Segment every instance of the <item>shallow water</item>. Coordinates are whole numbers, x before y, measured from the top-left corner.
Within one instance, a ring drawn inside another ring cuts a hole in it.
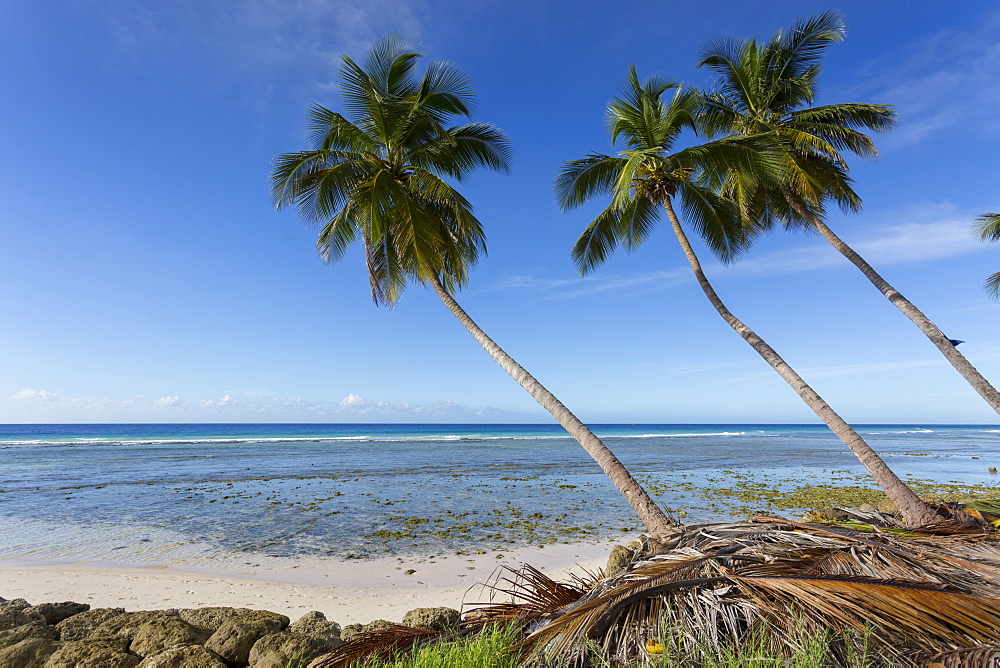
[[[0,425],[0,560],[23,562],[91,560],[133,564],[197,565],[274,558],[346,558],[442,551],[473,551],[513,545],[585,540],[633,532],[641,528],[622,498],[583,450],[556,425],[354,425]],[[594,430],[661,503],[691,521],[726,520],[756,511],[777,512],[766,500],[744,494],[749,488],[789,489],[805,484],[872,485],[858,462],[825,427],[810,425],[592,425]],[[995,426],[859,425],[858,430],[903,478],[970,485],[998,482],[986,467],[1000,465],[1000,430]]]

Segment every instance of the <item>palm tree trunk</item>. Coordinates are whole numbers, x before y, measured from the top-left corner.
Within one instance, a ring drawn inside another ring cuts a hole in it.
[[[820,220],[814,217],[809,217],[810,222],[828,242],[859,269],[881,293],[917,326],[952,365],[997,413],[1000,413],[1000,394],[963,355],[928,317],[878,274],[870,264],[842,240],[826,225]]]
[[[998,414],[1000,412],[1000,394],[963,355],[928,317],[876,272],[870,264],[832,231],[820,218],[804,208],[786,187],[782,191],[787,201],[801,218],[807,221],[839,252],[860,270],[881,293],[919,328],[952,365]]]
[[[429,281],[440,299],[451,312],[503,369],[509,374],[578,441],[584,449],[610,478],[641,520],[653,538],[660,538],[676,532],[675,523],[670,520],[603,442],[550,392],[527,371],[497,345],[471,318],[444,287],[436,275],[430,275]]]
[[[927,523],[935,519],[935,514],[884,462],[850,425],[845,422],[766,342],[728,310],[707,279],[680,223],[669,199],[664,199],[663,205],[679,243],[703,291],[720,315],[789,385],[818,416],[856,456],[899,509],[907,526],[913,528]]]

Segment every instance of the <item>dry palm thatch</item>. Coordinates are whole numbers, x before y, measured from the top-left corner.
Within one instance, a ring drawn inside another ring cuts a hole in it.
[[[946,668],[1000,665],[1000,542],[984,529],[989,517],[967,520],[955,514],[948,534],[939,526],[921,532],[896,528],[890,518],[858,517],[883,524],[797,522],[762,516],[750,522],[688,526],[669,537],[667,544],[647,542],[645,553],[627,572],[603,579],[591,574],[568,583],[556,582],[530,566],[498,571],[485,586],[488,602],[474,603],[452,636],[474,634],[490,624],[522,620],[527,635],[521,646],[527,664],[555,666],[585,666],[594,663],[632,666],[656,660],[649,652],[665,652],[670,665],[698,666],[707,653],[751,648],[778,656],[791,654],[805,637],[828,636],[826,665],[846,665],[869,645],[883,661],[864,665],[915,666],[931,661]],[[372,658],[385,658],[443,636],[440,632],[395,627],[356,637],[316,664],[324,668],[344,668]]]
[[[804,632],[844,631],[875,645],[883,655],[892,655],[891,665],[917,665],[922,656],[994,644],[1000,639],[1000,547],[982,534],[935,535],[911,532],[906,536],[870,527],[865,529],[797,523],[773,518],[759,518],[759,522],[692,526],[674,536],[664,552],[635,563],[630,571],[599,583],[592,590],[533,631],[524,643],[546,662],[555,661],[557,665],[587,665],[597,647],[604,660],[630,665],[646,656],[648,643],[667,637],[677,656],[696,657],[707,648],[736,647],[755,638],[766,625],[773,652],[790,651]]]

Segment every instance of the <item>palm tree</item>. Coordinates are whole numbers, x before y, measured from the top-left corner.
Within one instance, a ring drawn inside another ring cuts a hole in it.
[[[909,318],[995,411],[1000,412],[1000,394],[925,314],[876,272],[873,267],[823,222],[826,201],[834,200],[846,211],[860,211],[861,201],[852,188],[842,150],[867,158],[877,158],[877,149],[863,130],[883,132],[895,126],[895,113],[889,105],[848,103],[812,107],[820,68],[819,60],[826,48],[844,38],[844,24],[839,12],[829,11],[797,23],[787,34],[779,30],[768,42],[719,40],[704,47],[702,64],[720,75],[716,89],[706,97],[702,116],[709,135],[753,136],[766,141],[782,156],[786,176],[779,184],[766,184],[759,189],[730,188],[746,200],[743,207],[757,211],[755,225],[768,230],[777,220],[788,228],[813,229],[856,266],[887,299]]]
[[[996,241],[1000,240],[1000,214],[996,213],[987,213],[978,217],[975,223],[975,228],[981,239],[985,241]],[[984,286],[988,294],[994,299],[1000,300],[1000,271],[989,276],[984,282]]]
[[[612,144],[623,143],[625,149],[615,156],[594,153],[566,164],[558,177],[555,190],[563,210],[574,208],[595,197],[609,195],[612,201],[586,229],[575,244],[571,257],[584,275],[598,267],[619,244],[631,251],[643,243],[655,227],[661,206],[701,288],[722,318],[793,388],[806,403],[852,451],[899,508],[908,526],[916,526],[931,520],[935,515],[888,467],[866,442],[762,339],[727,309],[706,277],[671,202],[677,196],[691,224],[713,252],[725,260],[731,259],[750,242],[737,205],[705,185],[712,175],[733,169],[747,185],[770,180],[769,153],[760,153],[743,141],[721,140],[672,152],[673,144],[685,128],[696,129],[696,117],[701,104],[699,93],[662,78],[652,77],[640,83],[633,66],[621,96],[609,103],[608,112]],[[673,99],[664,102],[664,93],[675,88]]]
[[[485,248],[485,234],[470,205],[443,177],[460,180],[478,166],[506,172],[510,161],[510,146],[501,129],[477,121],[447,128],[446,123],[454,117],[471,117],[472,87],[465,75],[449,63],[434,61],[419,78],[413,71],[419,54],[405,41],[391,35],[375,44],[362,66],[345,56],[339,74],[348,117],[314,104],[310,116],[312,149],[275,157],[271,189],[277,209],[294,205],[305,219],[322,226],[317,244],[321,257],[328,262],[339,260],[356,240],[363,244],[374,302],[392,307],[411,280],[432,288],[452,313],[497,362],[573,435],[609,476],[654,537],[672,533],[672,523],[616,457],[578,418],[484,333],[453,298],[452,293],[467,284],[469,271]]]

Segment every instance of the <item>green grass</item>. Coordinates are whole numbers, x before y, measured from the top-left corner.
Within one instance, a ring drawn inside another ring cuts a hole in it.
[[[652,665],[658,668],[675,668],[679,666],[696,666],[700,668],[826,668],[830,666],[843,666],[847,668],[865,668],[888,667],[896,664],[890,659],[883,658],[872,648],[869,633],[823,631],[810,633],[799,628],[790,640],[791,647],[776,648],[771,640],[774,634],[767,627],[762,627],[739,647],[732,645],[715,648],[705,645],[693,649],[683,648],[669,640],[669,633],[663,644],[664,652]]]
[[[518,668],[520,664],[517,653],[513,652],[513,646],[520,636],[518,627],[497,625],[487,629],[481,634],[449,641],[435,643],[417,648],[411,653],[391,662],[376,662],[363,664],[364,668]]]
[[[776,651],[769,641],[767,629],[763,629],[738,648],[731,645],[713,649],[707,645],[691,648],[665,641],[663,654],[650,656],[652,663],[636,662],[634,667],[649,666],[656,668],[825,668],[831,666],[842,666],[846,668],[888,668],[895,665],[891,659],[883,658],[871,648],[868,635],[855,633],[847,634],[829,631],[817,633],[798,632],[792,640],[792,647]],[[521,637],[516,627],[496,626],[481,634],[419,647],[393,661],[364,663],[362,668],[518,668],[520,664],[513,646]],[[589,664],[596,668],[608,668],[621,665],[602,658],[600,650],[594,647]]]

